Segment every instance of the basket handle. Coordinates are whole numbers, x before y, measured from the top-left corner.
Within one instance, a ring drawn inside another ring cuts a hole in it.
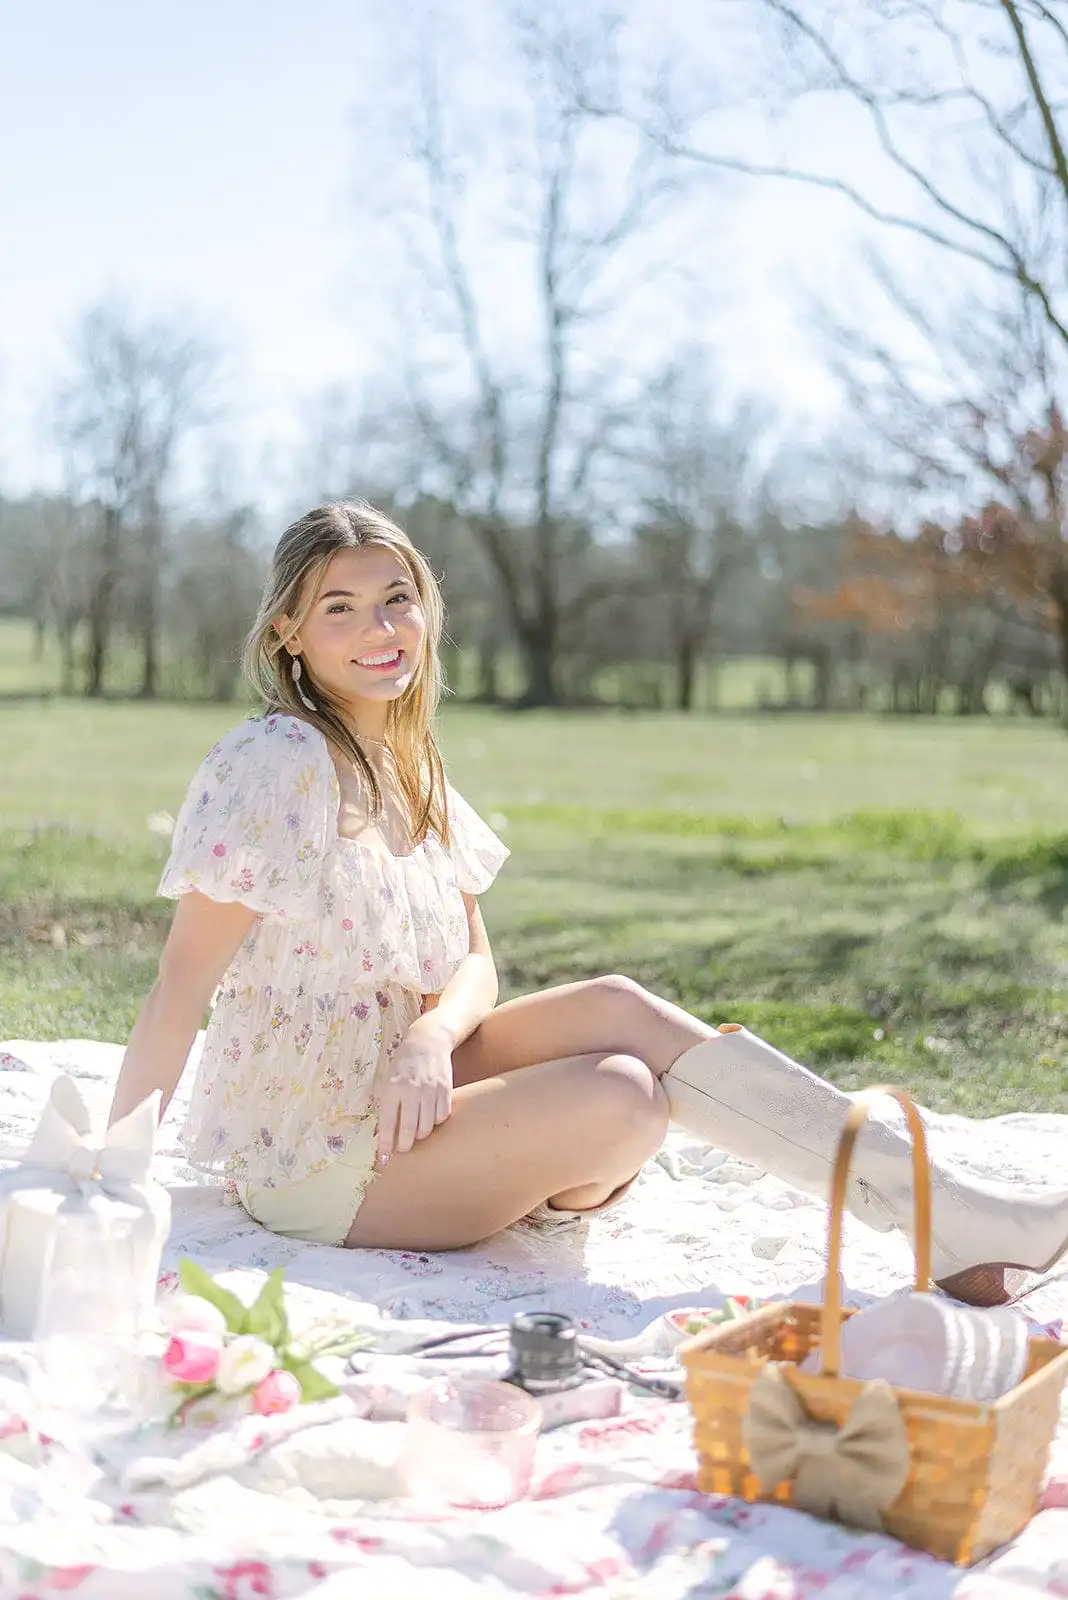
[[[893,1097],[903,1109],[911,1136],[914,1196],[914,1242],[916,1261],[915,1289],[921,1293],[929,1290],[931,1263],[931,1185],[928,1147],[922,1119],[912,1099],[903,1089],[882,1084],[858,1093],[848,1113],[838,1145],[832,1180],[827,1268],[821,1320],[821,1371],[824,1376],[838,1378],[841,1355],[841,1266],[843,1219],[851,1158],[860,1131],[877,1099],[885,1095]]]

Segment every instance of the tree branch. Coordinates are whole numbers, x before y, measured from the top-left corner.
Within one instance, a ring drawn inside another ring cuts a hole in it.
[[[1012,0],[1000,0],[1016,40],[1018,52],[1044,129],[1065,205],[1068,210],[1068,159],[1050,103],[1042,84],[1018,7]]]
[[[503,396],[494,375],[482,337],[478,309],[460,247],[448,175],[443,126],[435,76],[424,59],[423,85],[424,89],[425,136],[418,152],[428,181],[431,219],[438,242],[443,266],[460,318],[462,339],[480,391],[481,408],[488,431],[491,484],[490,516],[497,517],[506,469],[506,449],[503,420]]]
[[[1064,45],[1068,50],[1068,26],[1052,13],[1051,5],[1045,3],[1041,0],[1031,0],[1034,9],[1054,30],[1059,36]]]
[[[945,99],[959,95],[979,106],[991,130],[1016,158],[1043,177],[1054,177],[1053,166],[1042,161],[1018,141],[991,101],[975,85],[971,77],[966,56],[960,36],[948,27],[940,16],[925,10],[932,26],[944,38],[954,57],[962,86],[960,90],[947,92]],[[1026,107],[1016,106],[1014,114],[1021,114]]]
[[[890,161],[909,178],[937,209],[967,232],[981,238],[1005,259],[973,246],[915,218],[885,213],[852,185],[840,180],[785,167],[738,162],[689,148],[683,152],[693,159],[705,159],[708,164],[754,176],[771,176],[820,187],[840,193],[865,214],[884,225],[908,231],[1014,280],[1038,301],[1053,332],[1068,348],[1068,323],[1058,314],[1050,291],[1033,270],[1020,248],[1000,229],[960,209],[898,146],[888,123],[881,98],[852,73],[840,55],[814,25],[786,0],[759,0],[762,5],[791,28],[814,49],[833,75],[834,86],[852,96],[867,110],[880,146]],[[1004,10],[1011,0],[996,0]],[[1050,118],[1053,108],[1045,101]]]

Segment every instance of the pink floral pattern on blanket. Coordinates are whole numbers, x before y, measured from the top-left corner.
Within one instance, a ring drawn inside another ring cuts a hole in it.
[[[530,1500],[496,1514],[414,1513],[394,1505],[367,1508],[329,1522],[317,1516],[302,1530],[275,1536],[264,1526],[248,1531],[248,1553],[210,1558],[187,1536],[180,1554],[171,1534],[151,1527],[152,1506],[123,1505],[118,1520],[124,1537],[112,1560],[97,1554],[93,1563],[51,1565],[0,1548],[0,1595],[35,1600],[70,1591],[83,1600],[143,1600],[145,1563],[152,1560],[152,1600],[297,1600],[346,1572],[362,1592],[383,1592],[386,1583],[423,1584],[432,1593],[436,1574],[448,1574],[449,1594],[548,1596],[717,1596],[734,1600],[801,1600],[836,1594],[866,1600],[898,1591],[913,1600],[1004,1600],[1068,1594],[1068,1511],[1050,1510],[1039,1515],[1018,1543],[971,1572],[958,1571],[878,1535],[860,1535],[777,1508],[697,1493],[686,1418],[682,1408],[653,1404],[642,1417],[563,1429],[542,1439],[542,1464]]]
[[[141,1600],[144,1572],[151,1563],[153,1600],[295,1600],[347,1575],[361,1587],[421,1581],[432,1591],[435,1573],[448,1574],[449,1594],[548,1596],[718,1596],[725,1600],[807,1600],[838,1593],[859,1600],[900,1592],[916,1600],[1025,1600],[1027,1596],[1068,1595],[1068,1461],[1050,1478],[1043,1509],[1017,1541],[971,1572],[961,1572],[882,1536],[859,1534],[775,1507],[698,1493],[688,1408],[634,1396],[621,1417],[574,1425],[543,1436],[529,1500],[498,1512],[469,1514],[390,1501],[297,1522],[291,1506],[277,1535],[259,1512],[255,1526],[230,1525],[225,1560],[188,1535],[176,1547],[157,1495],[132,1493],[112,1508],[118,1538],[109,1550],[107,1528],[97,1530],[92,1562],[49,1562],[0,1548],[0,1595],[35,1600],[70,1591],[84,1600]],[[271,1424],[289,1428],[288,1419],[247,1419],[235,1429],[236,1448],[247,1463],[272,1448]],[[0,1439],[16,1454],[26,1444],[23,1427],[0,1409]],[[239,1462],[228,1462],[224,1485]]]
[[[1068,1431],[1057,1441],[1041,1512],[1019,1538],[977,1570],[962,1573],[881,1537],[859,1535],[776,1508],[698,1495],[686,1408],[655,1404],[639,1409],[638,1420],[574,1426],[543,1437],[532,1498],[498,1513],[416,1515],[399,1501],[303,1510],[222,1476],[200,1487],[196,1531],[176,1533],[175,1507],[167,1495],[126,1492],[113,1506],[114,1527],[96,1530],[91,1548],[65,1547],[24,1525],[24,1483],[6,1476],[5,1457],[26,1458],[25,1420],[5,1419],[7,1394],[0,1390],[0,1600],[44,1600],[67,1591],[81,1600],[151,1600],[295,1600],[318,1593],[444,1593],[498,1600],[507,1595],[679,1599],[706,1595],[731,1600],[879,1600],[896,1592],[910,1600],[1011,1600],[1068,1595]],[[823,1212],[773,1182],[699,1151],[691,1161],[673,1134],[660,1162],[647,1169],[625,1203],[582,1232],[544,1241],[518,1230],[459,1257],[336,1251],[273,1237],[221,1203],[212,1186],[178,1191],[169,1260],[190,1253],[216,1269],[283,1267],[314,1316],[327,1309],[313,1295],[373,1308],[386,1319],[423,1318],[452,1323],[502,1321],[516,1309],[549,1304],[572,1312],[585,1327],[614,1338],[637,1333],[663,1307],[701,1304],[700,1285],[764,1295],[818,1282],[823,1250]],[[102,1118],[121,1051],[109,1046],[27,1046],[11,1041],[0,1096],[0,1138],[23,1147],[31,1134],[53,1070],[75,1070]],[[911,1262],[904,1243],[869,1234],[857,1227],[849,1252],[851,1285],[871,1294],[907,1284]],[[1011,1170],[1010,1132],[1000,1124],[943,1125],[933,1118],[934,1140],[962,1157],[980,1158],[994,1177]],[[1062,1166],[1066,1123],[1046,1117],[1018,1158],[1057,1176]],[[1052,1333],[1068,1307],[1068,1276],[1028,1295],[1024,1308]],[[165,1125],[159,1160],[169,1182],[190,1182],[172,1142],[180,1104]],[[247,1446],[263,1462],[272,1447],[258,1423]]]

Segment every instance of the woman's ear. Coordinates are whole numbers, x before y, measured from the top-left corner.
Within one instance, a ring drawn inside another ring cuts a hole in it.
[[[290,654],[294,656],[302,653],[299,641],[292,633],[292,625],[291,620],[287,615],[283,615],[273,621],[274,629],[283,642],[284,646]]]

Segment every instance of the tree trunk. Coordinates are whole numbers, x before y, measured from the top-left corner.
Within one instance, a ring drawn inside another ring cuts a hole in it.
[[[693,641],[685,636],[679,641],[676,652],[677,709],[686,712],[693,711],[697,658],[696,648]]]
[[[103,693],[109,638],[109,619],[106,612],[106,602],[95,595],[90,605],[89,620],[89,642],[86,664],[86,679],[85,694],[90,697],[100,697]]]
[[[1057,610],[1057,630],[1061,662],[1062,685],[1068,689],[1068,571],[1065,571],[1051,587],[1053,597]],[[1068,729],[1068,697],[1064,703],[1064,711],[1062,719]]]
[[[707,678],[707,708],[715,713],[720,710],[721,692],[721,680],[722,658],[713,655],[709,663]]]
[[[553,707],[559,704],[555,639],[551,631],[543,627],[533,627],[524,630],[521,643],[526,671],[526,685],[518,703],[521,708]]]
[[[472,520],[472,530],[480,540],[499,582],[512,633],[518,642],[526,677],[525,687],[516,704],[519,709],[559,704],[556,664],[560,617],[550,580],[546,573],[535,574],[532,583],[539,592],[530,607],[525,600],[533,585],[525,580],[507,541],[507,528],[495,515]]]
[[[104,691],[104,679],[110,645],[114,596],[118,581],[121,529],[117,510],[109,507],[104,510],[96,577],[88,607],[89,641],[87,657],[87,678],[85,692],[88,697],[100,697]]]
[[[226,660],[219,662],[214,671],[212,685],[212,698],[219,703],[231,703],[235,698],[240,676],[240,670],[236,661]]]
[[[959,687],[958,715],[984,715],[988,713],[986,695],[990,680],[1001,654],[1003,641],[1000,629],[996,629],[969,663],[968,669]]]
[[[488,704],[496,704],[500,698],[499,689],[499,659],[496,641],[490,637],[484,637],[480,640],[478,656],[478,698]]]
[[[143,621],[142,636],[142,681],[139,693],[141,698],[154,700],[158,691],[159,667],[158,630],[155,601],[155,596],[146,597],[146,614]]]
[[[815,673],[814,690],[814,709],[820,712],[827,712],[831,707],[833,680],[833,667],[831,650],[825,645],[819,644],[812,648],[812,659]]]
[[[76,693],[77,668],[76,661],[76,622],[65,618],[60,624],[58,629],[61,654],[61,694],[72,696]]]
[[[139,623],[142,645],[142,680],[139,693],[142,699],[154,699],[158,693],[160,652],[159,645],[160,600],[164,551],[164,529],[160,510],[154,499],[146,510],[143,525],[139,531],[140,556],[143,568]]]

